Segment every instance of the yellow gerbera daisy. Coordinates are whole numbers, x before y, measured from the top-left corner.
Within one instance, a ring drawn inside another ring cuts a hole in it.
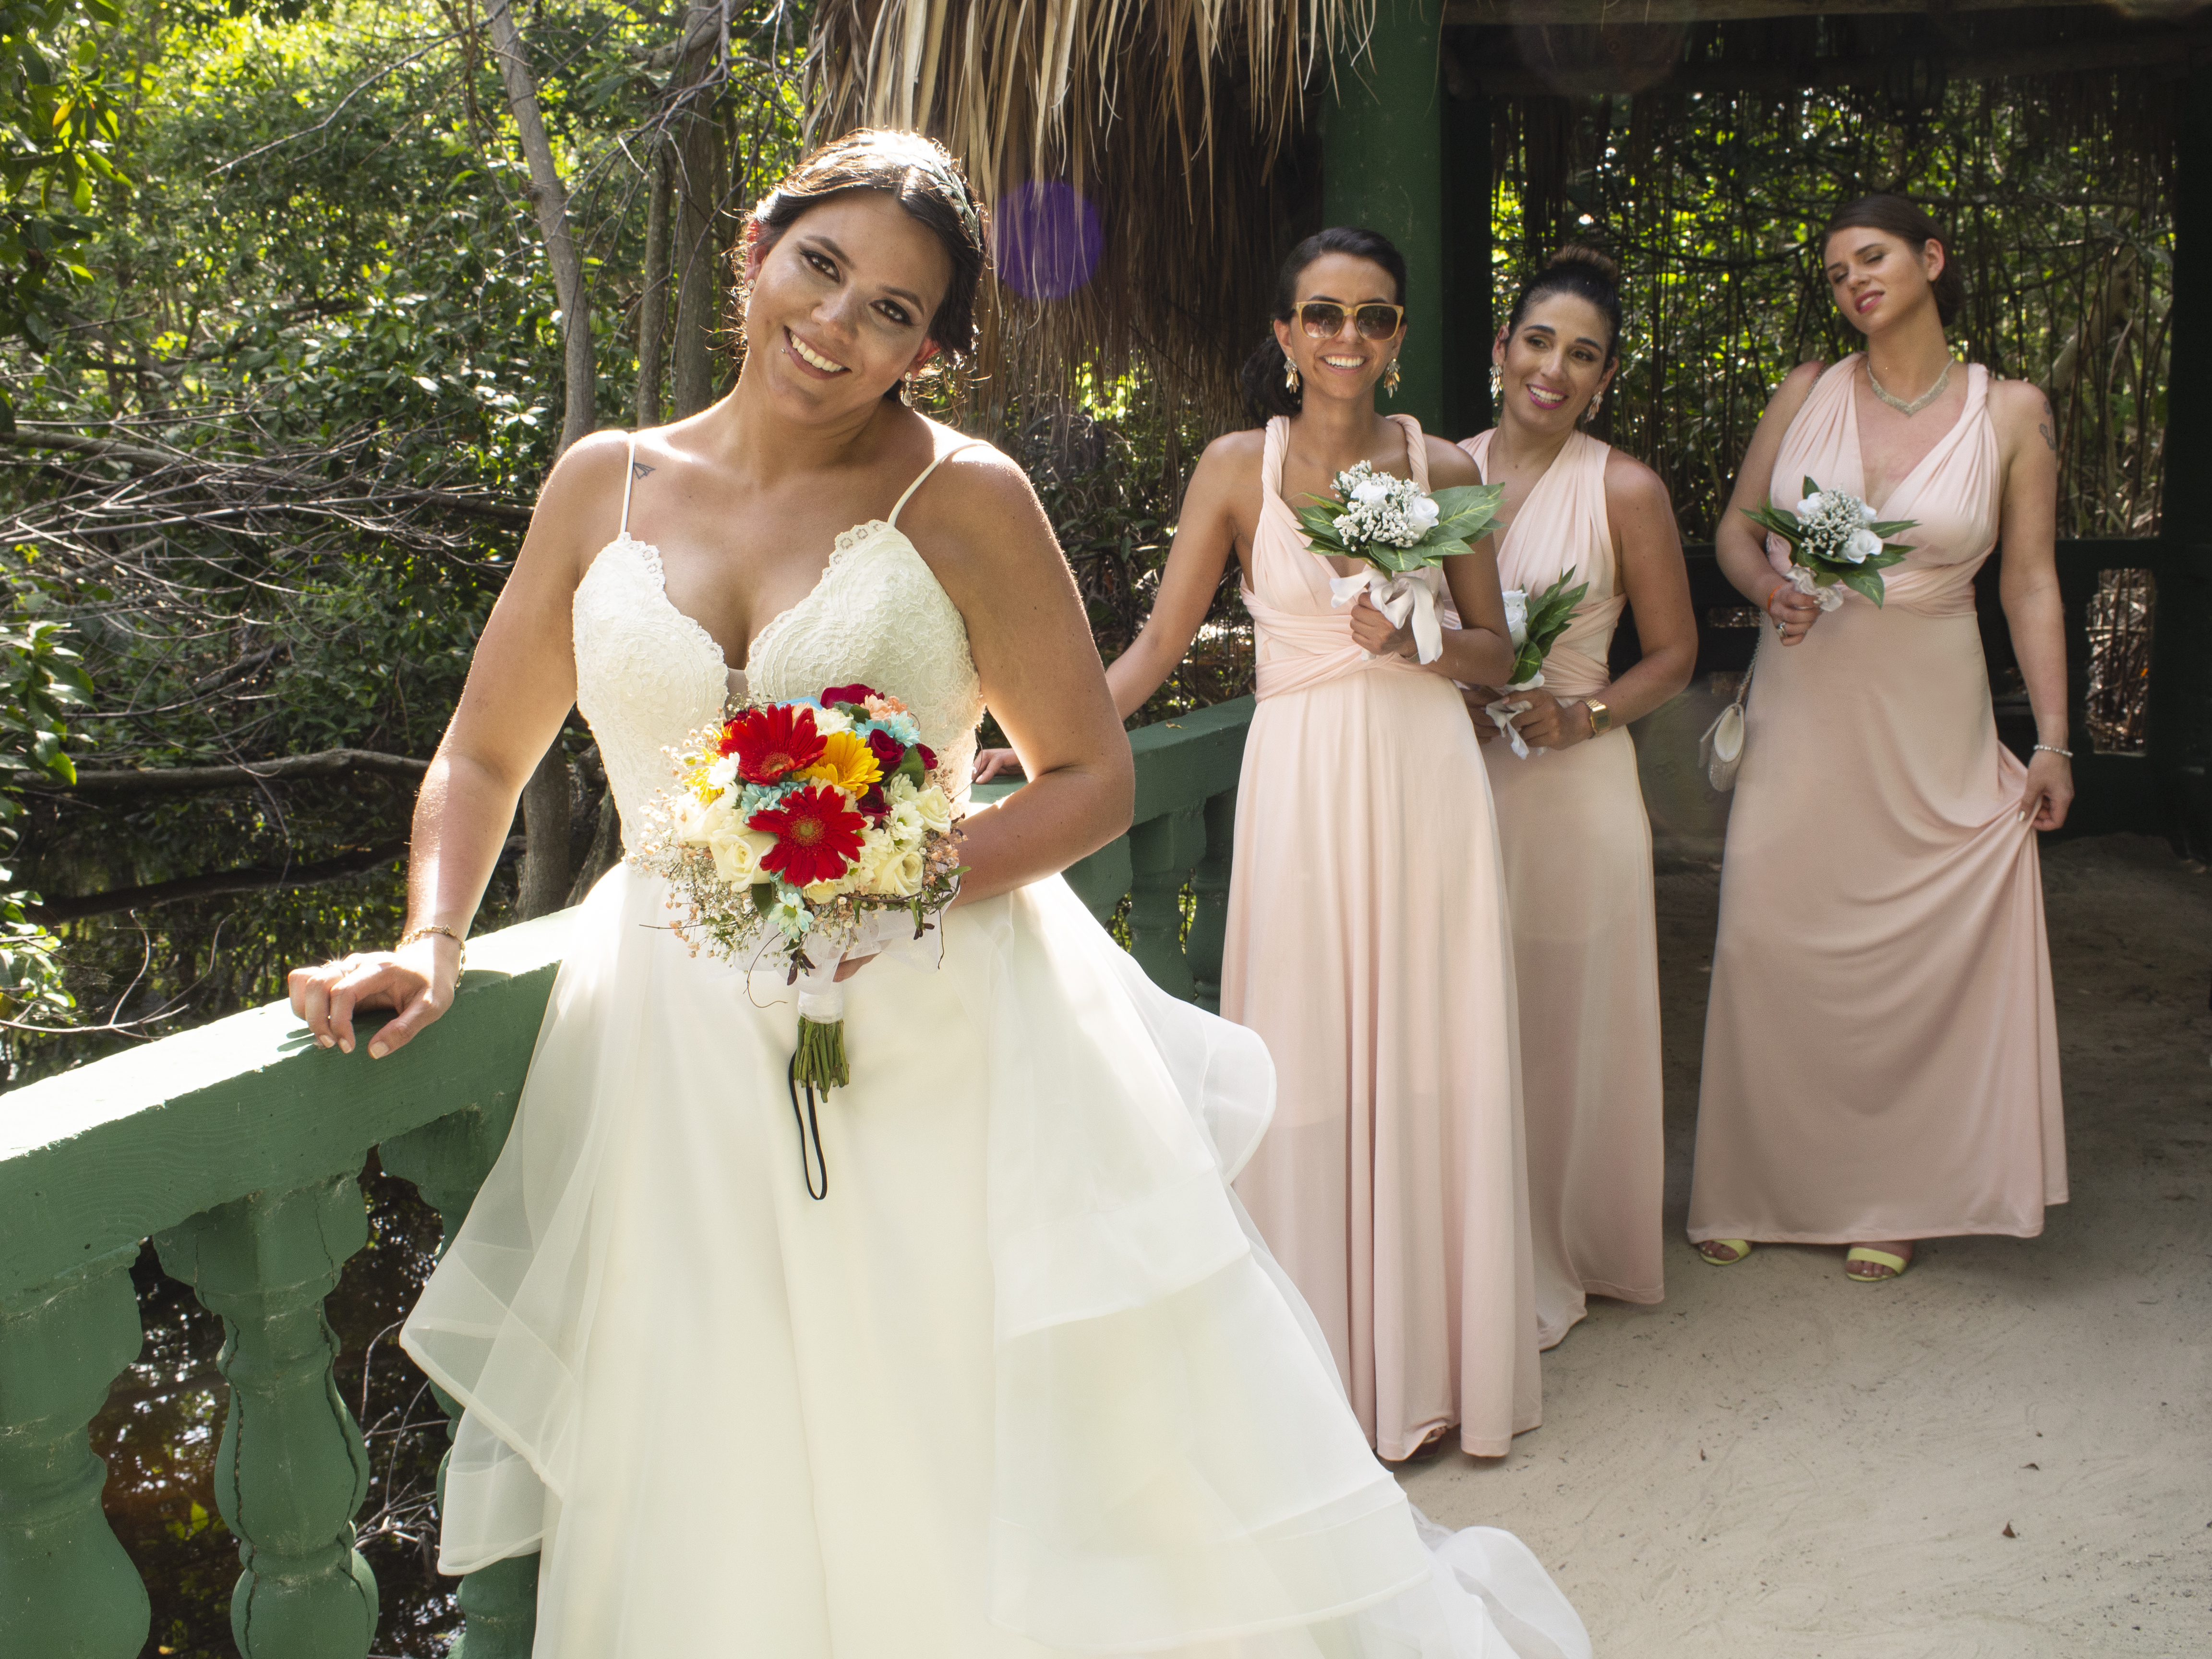
[[[851,732],[831,732],[824,738],[822,759],[797,775],[827,783],[857,799],[881,780],[880,764],[863,738]]]

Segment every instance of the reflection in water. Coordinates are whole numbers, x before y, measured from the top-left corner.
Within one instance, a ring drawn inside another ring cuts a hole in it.
[[[151,1636],[141,1658],[236,1659],[228,1611],[239,1567],[236,1543],[216,1510],[211,1477],[228,1393],[215,1364],[222,1340],[222,1322],[199,1307],[188,1288],[163,1276],[150,1245],[133,1269],[146,1336],[137,1360],[123,1373],[92,1429],[92,1449],[108,1462],[104,1506],[112,1525],[147,1583],[154,1608]],[[375,1655],[427,1659],[443,1653],[460,1626],[453,1581],[436,1575],[434,1499],[437,1467],[447,1443],[444,1416],[422,1375],[397,1346],[398,1325],[414,1304],[434,1258],[440,1222],[409,1184],[383,1175],[373,1158],[362,1181],[371,1219],[371,1243],[348,1262],[326,1314],[343,1347],[337,1369],[337,1389],[364,1428],[373,1479],[358,1522],[362,1549],[378,1577],[381,1613]]]

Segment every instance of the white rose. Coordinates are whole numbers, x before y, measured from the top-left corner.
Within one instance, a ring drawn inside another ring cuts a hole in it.
[[[1510,641],[1516,648],[1526,642],[1528,629],[1528,595],[1524,590],[1509,589],[1503,592]]]
[[[1351,492],[1352,501],[1359,504],[1370,507],[1379,507],[1389,501],[1391,492],[1391,481],[1382,477],[1369,477],[1357,483]]]
[[[874,876],[878,890],[902,897],[911,897],[921,891],[925,878],[925,866],[922,856],[917,849],[897,850],[885,860]]]
[[[1869,504],[1861,501],[1857,505],[1857,510],[1863,522],[1870,526],[1875,521],[1876,516],[1875,509]]]
[[[809,884],[801,889],[802,895],[808,902],[817,904],[823,903],[836,897],[845,890],[845,882],[840,881],[823,881]]]
[[[1816,492],[1804,497],[1792,511],[1801,524],[1810,524],[1827,506],[1827,495],[1823,492]]]
[[[774,873],[763,866],[761,860],[776,844],[775,836],[746,829],[732,819],[706,842],[714,856],[718,877],[727,884],[743,886],[770,882],[775,878]]]
[[[716,833],[726,826],[733,815],[733,799],[728,794],[719,795],[711,802],[704,801],[687,791],[676,799],[672,815],[677,839],[684,844],[707,845]]]
[[[839,709],[816,709],[814,713],[814,723],[817,732],[825,736],[835,733],[850,732],[854,726],[852,718]]]
[[[1870,530],[1861,528],[1853,532],[1842,550],[1842,556],[1853,563],[1861,563],[1881,552],[1883,546],[1881,539]]]
[[[926,831],[934,834],[945,834],[952,828],[952,811],[951,800],[941,787],[933,785],[920,792],[915,798],[913,805]]]
[[[1408,526],[1418,536],[1425,534],[1438,523],[1441,514],[1440,509],[1432,497],[1420,496],[1407,504],[1405,514]]]

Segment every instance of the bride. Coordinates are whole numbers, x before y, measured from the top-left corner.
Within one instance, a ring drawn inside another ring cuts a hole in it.
[[[987,702],[1033,781],[967,822],[965,881],[936,955],[844,961],[851,1074],[818,1121],[830,1193],[811,1199],[786,1087],[796,1014],[781,977],[689,955],[669,931],[661,883],[623,866],[581,907],[507,1146],[405,1328],[407,1351],[463,1405],[445,1492],[441,1567],[451,1574],[539,1553],[536,1659],[650,1659],[708,1650],[803,1659],[1038,1659],[1063,1653],[1255,1659],[1588,1656],[1582,1625],[1528,1549],[1503,1531],[1426,1528],[1365,1446],[1316,1327],[1228,1192],[1272,1111],[1273,1078],[1259,1039],[1156,991],[1056,877],[1128,824],[1133,768],[1069,574],[1026,479],[1006,458],[904,408],[902,380],[969,346],[986,247],[980,217],[947,154],[915,135],[863,131],[817,151],[757,206],[744,240],[745,362],[735,391],[702,415],[656,431],[580,441],[556,465],[422,792],[414,828],[410,926],[396,949],[293,973],[292,1000],[320,1043],[351,1050],[359,1010],[396,1010],[368,1047],[387,1055],[451,1005],[465,934],[531,769],[574,702],[592,725],[626,825],[668,775],[663,748],[719,715],[728,690],[781,700],[860,680],[908,703],[949,781],[964,780]]]

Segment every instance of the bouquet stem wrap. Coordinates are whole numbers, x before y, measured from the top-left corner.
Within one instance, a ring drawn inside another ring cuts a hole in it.
[[[1434,661],[1441,655],[1442,638],[1432,591],[1414,575],[1388,576],[1376,569],[1330,578],[1332,609],[1341,611],[1352,605],[1363,592],[1371,595],[1376,607],[1396,627],[1404,625],[1410,613],[1419,661],[1425,665]]]
[[[1531,750],[1515,723],[1515,717],[1529,710],[1534,706],[1528,699],[1503,696],[1485,705],[1484,712],[1506,737],[1516,757],[1525,759],[1529,757]],[[1532,678],[1502,689],[1507,692],[1527,690],[1541,687],[1545,678],[1540,672]]]

